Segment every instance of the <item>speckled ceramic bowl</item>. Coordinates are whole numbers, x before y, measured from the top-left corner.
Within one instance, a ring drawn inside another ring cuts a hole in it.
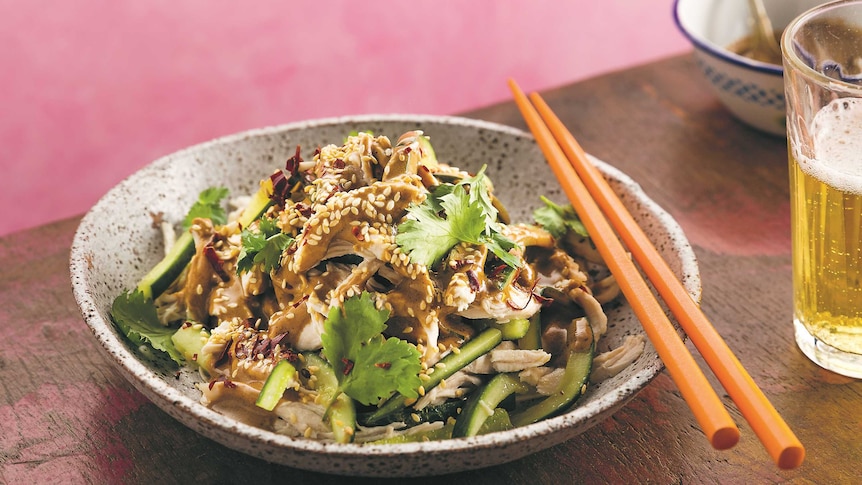
[[[696,62],[718,98],[735,117],[753,127],[770,134],[784,136],[786,119],[782,66],[753,60],[730,51],[727,47],[751,33],[750,12],[747,0],[675,0],[673,14],[677,27],[692,42]],[[825,0],[764,0],[764,7],[774,29],[782,30],[795,16]]]
[[[352,130],[368,130],[395,138],[406,130],[421,129],[430,136],[440,160],[474,171],[487,164],[498,194],[516,220],[530,221],[532,209],[538,206],[540,193],[562,203],[566,200],[531,135],[515,129],[491,123],[453,117],[403,116],[368,116],[312,121],[249,131],[198,145],[159,159],[119,184],[101,199],[82,220],[72,245],[70,266],[73,291],[84,318],[108,356],[126,378],[150,400],[190,428],[229,447],[269,461],[320,472],[362,476],[412,476],[442,474],[506,463],[573,438],[618,410],[664,368],[651,344],[640,358],[621,374],[590,389],[573,410],[563,415],[521,428],[464,439],[393,445],[326,444],[308,440],[291,438],[246,425],[204,407],[194,386],[199,378],[196,371],[182,371],[178,377],[169,363],[147,361],[119,335],[109,319],[109,308],[114,297],[133,286],[161,258],[161,234],[152,228],[150,213],[162,212],[168,220],[179,221],[202,189],[218,184],[227,186],[233,194],[252,193],[260,180],[282,165],[299,144],[309,150],[321,144],[338,143]],[[682,231],[671,217],[647,197],[636,183],[610,165],[596,162],[696,300],[701,296],[697,261]],[[617,346],[626,335],[643,331],[626,303],[609,311],[609,333],[602,339],[603,346]]]

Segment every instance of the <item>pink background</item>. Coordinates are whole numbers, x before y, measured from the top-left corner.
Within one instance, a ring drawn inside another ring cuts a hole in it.
[[[688,51],[690,47],[672,22],[672,0],[395,1],[253,0],[128,0],[0,0],[0,225],[0,235],[83,213],[116,183],[154,159],[186,146],[238,131],[310,118],[369,113],[409,113],[452,114],[510,99],[505,80],[512,76],[525,90],[549,89],[609,71]]]

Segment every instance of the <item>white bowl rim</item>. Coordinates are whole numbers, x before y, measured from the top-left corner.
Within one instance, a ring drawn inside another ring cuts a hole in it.
[[[680,3],[685,0],[674,0],[673,17],[675,24],[683,35],[698,48],[703,52],[719,59],[746,69],[751,69],[768,75],[783,76],[783,66],[758,61],[736,54],[701,37],[687,29],[679,16]]]

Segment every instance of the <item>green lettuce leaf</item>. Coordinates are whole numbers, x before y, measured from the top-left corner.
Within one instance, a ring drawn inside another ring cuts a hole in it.
[[[150,345],[153,349],[167,353],[173,361],[180,365],[184,363],[184,359],[181,353],[175,347],[171,339],[176,329],[164,326],[159,321],[155,306],[139,291],[125,292],[117,297],[113,302],[111,310],[111,316],[119,330],[135,345]]]

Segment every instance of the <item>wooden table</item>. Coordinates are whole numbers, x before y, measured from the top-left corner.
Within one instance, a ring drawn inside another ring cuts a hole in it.
[[[788,188],[785,141],[751,130],[726,114],[686,54],[551,90],[542,94],[589,152],[625,171],[678,220],[697,252],[703,283],[703,308],[733,350],[807,448],[808,457],[801,468],[783,472],[775,466],[725,393],[721,392],[742,432],[741,442],[729,451],[715,451],[708,445],[670,378],[663,373],[611,418],[569,442],[512,463],[444,478],[451,483],[740,483],[847,483],[859,476],[862,384],[819,369],[797,350],[792,335]],[[230,450],[182,426],[136,392],[101,355],[71,296],[67,262],[77,217],[0,238],[0,454],[0,483],[264,483],[274,481],[326,484],[348,480],[266,463]],[[526,129],[514,104],[509,102],[465,114]],[[428,477],[410,483],[439,483],[440,478]],[[382,480],[360,479],[357,483],[378,483]]]

